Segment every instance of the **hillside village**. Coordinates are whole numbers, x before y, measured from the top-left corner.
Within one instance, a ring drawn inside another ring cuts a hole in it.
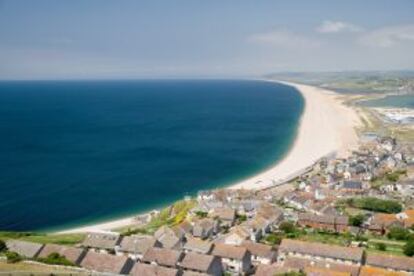
[[[244,190],[222,189],[200,192],[196,198],[188,198],[165,209],[137,217],[136,225],[117,231],[103,231],[86,234],[82,242],[72,246],[49,243],[44,244],[15,239],[4,240],[3,259],[8,262],[36,262],[73,267],[73,273],[117,275],[234,275],[306,275],[315,276],[336,275],[340,276],[399,275],[414,275],[414,179],[414,145],[400,143],[391,137],[380,137],[373,133],[364,133],[361,138],[361,147],[346,159],[330,157],[319,160],[307,172],[288,182],[261,190]]]

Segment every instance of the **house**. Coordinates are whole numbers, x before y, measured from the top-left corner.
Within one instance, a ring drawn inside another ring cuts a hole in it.
[[[248,229],[245,227],[241,225],[239,225],[234,227],[233,227],[228,234],[226,234],[223,240],[223,241],[225,244],[234,245],[239,245],[244,241],[249,239],[251,235]]]
[[[149,248],[156,247],[160,247],[163,245],[157,240],[151,236],[143,236],[133,235],[131,236],[124,236],[121,241],[117,249],[117,255],[123,254],[127,255],[133,259],[141,259],[145,253]]]
[[[330,260],[323,259],[311,257],[312,258],[306,257],[295,257],[289,256],[283,261],[282,265],[287,268],[303,271],[313,268],[312,273],[315,274],[318,272],[322,274],[327,272],[326,269],[328,269],[328,272],[337,273],[343,273],[354,276],[358,276],[360,268],[360,265],[358,264],[343,263]]]
[[[177,230],[182,232],[183,233],[187,236],[191,235],[193,230],[193,226],[189,221],[185,220],[176,226],[173,227],[178,229]]]
[[[178,276],[180,272],[176,269],[164,267],[156,265],[152,265],[143,263],[136,263],[131,271],[130,275],[133,276]]]
[[[178,250],[181,249],[184,242],[184,232],[177,228],[171,228],[167,226],[162,226],[154,233],[154,237],[160,242],[163,248],[174,249]]]
[[[246,229],[247,229],[250,234],[250,239],[257,242],[263,237],[265,233],[268,233],[271,229],[271,222],[259,215],[257,215],[252,219],[245,222],[241,225]]]
[[[204,239],[208,238],[214,235],[217,231],[218,225],[217,221],[214,220],[210,218],[204,218],[195,222],[193,229],[193,236],[196,237]]]
[[[392,255],[378,254],[368,253],[366,257],[366,263],[364,263],[368,266],[377,267],[386,269],[390,269],[395,271],[410,272],[414,272],[414,258],[410,257],[390,256]]]
[[[406,210],[396,215],[397,219],[399,219],[401,222],[402,220],[403,225],[405,228],[409,228],[413,226],[414,224],[414,209],[409,209],[411,210]]]
[[[210,216],[219,220],[220,221],[220,225],[226,227],[230,227],[234,225],[236,217],[236,213],[235,210],[229,207],[224,207],[220,208],[216,208],[212,211]]]
[[[80,265],[81,262],[85,256],[87,252],[87,250],[83,248],[78,248],[59,245],[51,244],[46,244],[42,249],[38,255],[38,258],[47,258],[50,254],[54,253],[58,253],[59,255],[64,257],[69,261],[76,265]]]
[[[106,252],[115,250],[115,248],[119,243],[121,239],[121,237],[118,233],[110,232],[94,232],[92,233],[88,233],[85,238],[82,244],[83,247],[97,249],[103,252]]]
[[[28,258],[36,258],[42,249],[44,245],[42,244],[36,243],[17,240],[9,240],[5,242],[8,250],[16,253],[23,257]]]
[[[398,272],[386,269],[379,268],[375,267],[367,266],[362,266],[360,272],[359,276],[407,276],[411,275],[405,272]]]
[[[320,216],[308,213],[298,213],[298,224],[303,227],[310,227],[312,228],[335,232],[344,232],[348,230],[348,217],[344,216],[338,216],[326,215]]]
[[[176,268],[178,262],[182,259],[183,255],[183,253],[179,251],[170,249],[162,248],[151,248],[147,250],[142,259],[142,262],[150,264],[159,265],[167,267]]]
[[[90,250],[83,259],[80,264],[80,266],[89,270],[106,273],[121,274],[128,274],[132,268],[134,263],[131,259],[125,256],[118,256],[107,254],[103,254],[95,252]]]
[[[204,273],[210,275],[222,275],[222,265],[220,257],[210,255],[206,255],[195,253],[187,253],[184,257],[180,263],[180,267],[187,271],[191,271],[200,273]]]
[[[351,276],[351,273],[347,272],[336,271],[336,270],[329,268],[320,268],[310,267],[306,267],[304,270],[307,276]]]
[[[388,229],[395,226],[398,227],[403,227],[404,223],[399,220],[395,214],[375,213],[370,219],[368,223],[368,230],[382,235],[386,233]]]
[[[254,275],[257,276],[267,276],[284,275],[288,273],[297,272],[301,272],[299,271],[301,270],[283,266],[279,264],[265,265],[267,264],[259,264]]]
[[[359,264],[362,262],[363,250],[360,248],[354,248],[344,247],[319,243],[299,241],[295,240],[287,239],[283,239],[279,247],[278,254],[278,260],[283,261],[287,256],[306,257],[317,258],[321,259],[334,261],[344,263],[355,264]]]
[[[192,238],[188,238],[186,243],[184,244],[183,248],[186,253],[191,252],[193,252],[201,254],[209,254],[211,251],[213,247],[213,243],[208,241],[200,240],[202,239]]]
[[[363,186],[362,182],[353,180],[346,180],[342,182],[341,189],[342,191],[354,193],[359,193],[363,191]]]
[[[249,272],[252,266],[251,261],[251,255],[249,251],[245,248],[232,245],[216,243],[211,254],[218,257],[222,259],[223,266],[225,271],[236,273],[245,273]]]
[[[253,264],[269,264],[273,263],[276,259],[276,252],[273,248],[272,246],[267,245],[259,243],[257,243],[249,241],[245,241],[240,245],[243,247],[247,249],[251,254],[251,260]]]

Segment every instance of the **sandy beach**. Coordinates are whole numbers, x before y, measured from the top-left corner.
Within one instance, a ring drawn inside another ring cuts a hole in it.
[[[334,154],[337,156],[346,156],[350,151],[358,146],[358,138],[355,129],[360,123],[357,113],[351,108],[342,104],[339,94],[331,91],[315,87],[305,85],[283,82],[279,82],[295,87],[303,96],[305,101],[305,105],[296,137],[291,148],[284,158],[272,167],[254,176],[230,186],[230,188],[259,189],[282,183],[303,171],[319,159],[327,155]],[[101,231],[125,227],[134,223],[133,217],[130,217],[99,224],[66,230],[58,233],[75,233],[95,231]]]

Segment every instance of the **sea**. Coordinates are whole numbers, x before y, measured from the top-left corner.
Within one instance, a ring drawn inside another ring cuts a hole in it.
[[[120,218],[162,207],[186,196],[195,196],[199,191],[225,186],[257,173],[273,165],[287,153],[295,137],[305,101],[299,92],[292,87],[271,82],[252,80],[64,80],[58,81],[0,81],[0,230],[33,231],[53,231]]]

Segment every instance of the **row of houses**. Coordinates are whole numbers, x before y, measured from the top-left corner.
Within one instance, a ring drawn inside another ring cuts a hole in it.
[[[134,260],[125,255],[116,255],[89,250],[86,248],[47,244],[43,245],[35,243],[11,240],[6,243],[9,249],[29,259],[45,258],[52,253],[57,253],[88,271],[95,272],[128,275],[222,275],[224,271],[235,274],[266,276],[295,271],[303,271],[310,275],[346,275],[350,276],[383,275],[395,276],[414,275],[414,258],[395,256],[366,252],[362,248],[346,247],[287,239],[283,239],[277,251],[273,248],[269,249],[266,245],[247,241],[240,246],[230,245],[222,243],[213,244],[208,250],[201,253],[188,250],[176,250],[157,247],[149,247],[140,260]],[[266,259],[265,263],[260,257]]]

